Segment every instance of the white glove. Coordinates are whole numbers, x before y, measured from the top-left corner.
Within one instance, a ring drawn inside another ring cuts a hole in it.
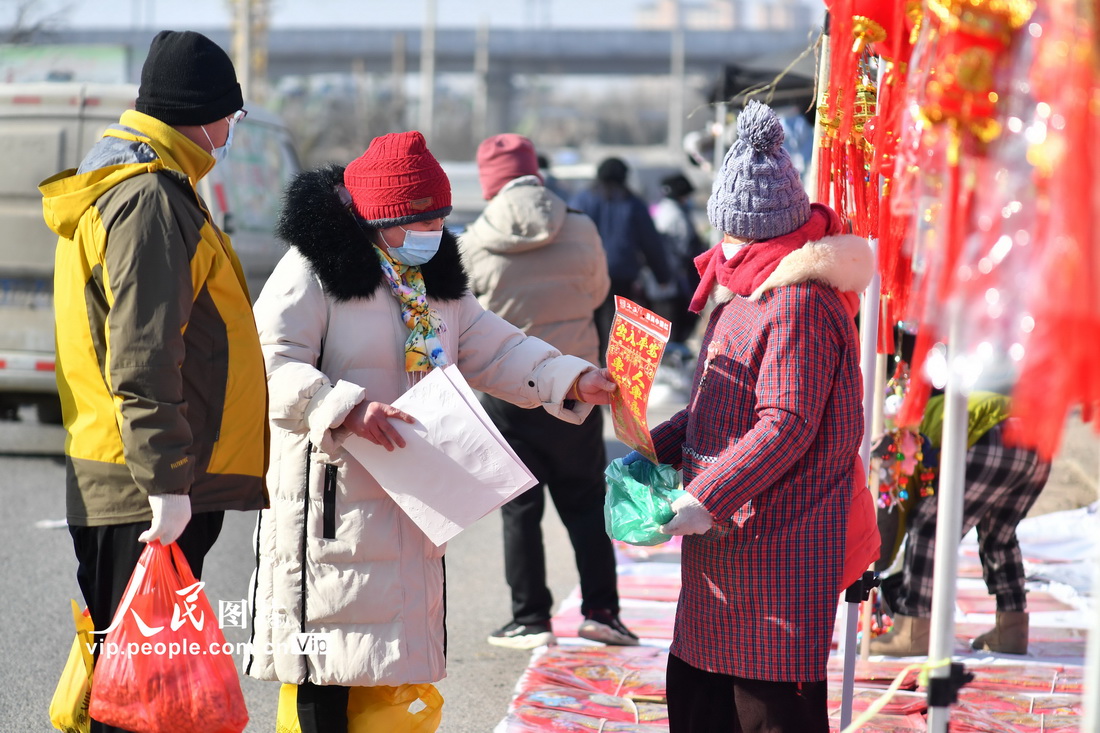
[[[177,540],[184,530],[191,517],[191,506],[189,494],[161,494],[148,497],[153,516],[150,529],[142,533],[138,539],[147,543],[159,540],[162,545],[168,545]]]
[[[676,515],[668,523],[660,527],[661,532],[668,535],[680,535],[703,534],[713,528],[714,520],[708,510],[690,493],[686,493],[674,500],[671,506]]]

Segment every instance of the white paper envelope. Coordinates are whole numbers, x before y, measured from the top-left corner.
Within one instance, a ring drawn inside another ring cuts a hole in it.
[[[455,365],[435,369],[391,404],[417,419],[412,425],[395,419],[390,422],[406,441],[406,447],[389,451],[357,435],[351,435],[344,442],[345,449],[372,474],[382,487],[435,545],[441,545],[484,516],[538,482],[502,437]]]

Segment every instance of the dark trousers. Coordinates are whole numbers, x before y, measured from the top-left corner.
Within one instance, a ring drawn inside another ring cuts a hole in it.
[[[520,624],[545,623],[551,616],[552,597],[546,583],[546,562],[541,524],[546,502],[546,488],[570,537],[580,581],[583,613],[593,609],[619,610],[614,550],[604,527],[603,508],[606,486],[603,474],[607,462],[602,433],[602,413],[597,406],[582,425],[573,425],[560,420],[539,409],[524,409],[485,395],[482,401],[488,413],[516,453],[541,483],[502,506],[505,569],[506,579],[511,589],[513,620]]]
[[[78,563],[77,579],[96,630],[108,629],[145,545],[137,537],[150,527],[150,521],[135,523],[84,527],[70,525],[69,529]],[[204,559],[220,533],[224,517],[224,511],[199,513],[193,516],[177,542],[197,579],[201,576]],[[111,733],[124,730],[92,720],[91,733]]]
[[[988,431],[968,451],[966,457],[961,535],[965,536],[976,525],[983,575],[989,593],[997,598],[997,611],[1026,611],[1025,568],[1015,528],[1028,513],[1045,486],[1052,466],[1029,449],[1005,445],[1003,438],[1003,424],[998,424]],[[889,603],[896,613],[915,617],[931,616],[936,524],[938,503],[935,495],[920,500],[910,516],[901,585]]]
[[[828,733],[827,682],[776,682],[755,680],[701,670],[670,654],[667,669],[667,698],[671,733]]]
[[[302,733],[346,733],[348,725],[348,716],[347,711],[350,691],[349,687],[333,685],[317,685],[307,682],[297,687],[297,712]]]

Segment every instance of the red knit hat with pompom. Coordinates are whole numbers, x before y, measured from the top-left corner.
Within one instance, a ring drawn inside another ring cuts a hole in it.
[[[384,228],[444,217],[451,213],[451,190],[448,178],[437,160],[428,149],[423,135],[416,131],[389,134],[374,138],[365,153],[345,167],[344,183],[350,194],[356,212],[369,224],[378,228]]]

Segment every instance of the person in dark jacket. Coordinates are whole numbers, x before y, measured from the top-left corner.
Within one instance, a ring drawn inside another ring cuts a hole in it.
[[[643,266],[648,266],[657,282],[663,284],[669,283],[672,276],[661,238],[654,225],[645,202],[626,186],[628,167],[620,158],[610,157],[598,164],[596,182],[589,188],[577,194],[569,203],[570,207],[585,213],[595,222],[607,257],[611,288],[607,298],[596,312],[596,324],[600,339],[601,360],[605,358],[606,347],[615,312],[614,297],[618,295],[626,297],[644,306],[648,306],[641,285],[641,271]]]
[[[672,273],[671,294],[657,310],[659,314],[669,319],[671,323],[670,343],[685,344],[694,331],[699,319],[698,315],[690,312],[688,306],[700,280],[693,259],[707,249],[695,228],[691,212],[691,200],[696,187],[681,172],[661,179],[663,198],[654,206],[653,221],[662,238],[667,259]]]

